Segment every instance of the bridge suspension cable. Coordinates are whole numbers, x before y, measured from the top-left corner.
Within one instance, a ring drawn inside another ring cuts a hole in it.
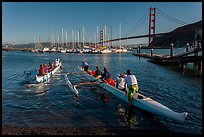
[[[126,34],[126,35],[123,36],[126,37],[136,31],[141,25],[145,20],[146,19],[148,19],[144,17],[148,17],[148,9],[143,16],[141,17],[143,18],[139,18],[141,19],[137,22],[138,23],[134,25]]]
[[[181,25],[186,25],[188,24],[175,18],[163,12],[159,9],[157,7],[157,13],[166,18],[172,21]]]

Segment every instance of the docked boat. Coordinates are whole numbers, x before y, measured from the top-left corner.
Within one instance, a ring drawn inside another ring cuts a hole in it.
[[[42,52],[49,52],[50,50],[50,49],[46,47],[41,50],[39,51]]]
[[[61,48],[60,53],[66,53],[66,49],[62,49]]]
[[[132,104],[136,107],[151,113],[156,115],[159,116],[165,117],[173,120],[180,121],[184,121],[188,113],[186,112],[181,112],[183,113],[176,112],[158,102],[154,100],[139,93],[138,93],[133,96]],[[126,102],[128,102],[128,98],[127,94],[123,91],[117,88],[103,82],[99,79],[99,81],[97,78],[93,77],[90,75],[86,73],[84,73],[84,76],[88,79],[92,81],[98,81],[99,83],[98,85],[107,90],[113,94]],[[81,71],[83,71],[81,67],[79,67]]]
[[[105,50],[101,50],[100,53],[103,54],[107,54],[112,53],[112,50],[108,49],[103,49]]]
[[[38,82],[38,83],[47,81],[50,77],[51,78],[54,73],[55,73],[61,68],[62,64],[60,61],[59,65],[60,66],[58,66],[52,70],[52,71],[47,74],[43,76],[40,76],[36,75],[35,78],[36,82]]]

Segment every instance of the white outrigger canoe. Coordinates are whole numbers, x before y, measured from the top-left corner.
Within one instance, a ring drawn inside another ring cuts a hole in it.
[[[135,94],[132,101],[132,104],[136,107],[151,113],[156,115],[168,118],[173,120],[180,121],[184,121],[188,113],[186,112],[181,112],[183,113],[176,112],[158,102],[154,100],[139,93],[137,94]],[[86,73],[84,73],[84,76],[88,79],[92,81],[96,81],[100,82],[98,85],[107,90],[113,94],[126,102],[128,102],[128,97],[126,93],[125,92],[110,85],[102,82],[101,80],[97,80],[97,78],[93,77],[90,75]],[[79,67],[81,71],[83,71],[81,67]]]
[[[66,83],[73,93],[77,96],[78,96],[78,90],[77,90],[75,85],[72,85],[67,76],[67,74],[64,74],[66,82]]]
[[[47,74],[43,76],[40,76],[36,75],[35,78],[38,83],[47,81],[50,77],[52,77],[53,74],[57,72],[62,65],[61,61],[59,64],[59,66],[58,66],[52,70],[52,71]]]

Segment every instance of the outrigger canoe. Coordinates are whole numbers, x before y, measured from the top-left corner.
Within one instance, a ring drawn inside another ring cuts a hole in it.
[[[73,93],[77,96],[78,96],[78,90],[77,90],[75,85],[72,85],[67,76],[67,74],[64,74],[66,82],[66,83]]]
[[[188,113],[186,112],[181,112],[183,113],[176,112],[158,102],[154,100],[139,93],[138,93],[134,95],[132,102],[132,104],[136,107],[151,113],[156,115],[168,118],[173,120],[180,121],[184,121]],[[128,98],[127,94],[123,91],[119,89],[108,84],[104,83],[99,79],[99,80],[96,79],[98,78],[93,77],[90,75],[86,73],[84,73],[84,76],[88,79],[92,81],[97,81],[100,83],[98,85],[107,90],[113,94],[126,102],[128,102]],[[83,71],[81,67],[79,67],[81,71]]]
[[[47,74],[43,76],[40,76],[36,75],[35,78],[38,83],[47,81],[50,77],[53,77],[51,76],[55,73],[61,68],[62,64],[60,61],[59,65],[60,66],[58,66],[52,70],[52,71]]]

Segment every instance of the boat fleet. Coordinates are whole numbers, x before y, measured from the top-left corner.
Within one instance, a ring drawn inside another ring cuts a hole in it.
[[[119,48],[108,48],[104,49],[92,48],[81,48],[73,49],[69,49],[63,48],[65,49],[56,50],[56,48],[52,48],[50,49],[46,47],[47,48],[39,49],[34,49],[30,51],[33,52],[46,52],[53,53],[51,52],[64,53],[76,53],[91,54],[104,54],[119,53],[127,53],[132,51],[130,50],[129,50],[123,47]]]
[[[147,96],[140,94],[142,93],[135,93],[133,97],[132,104],[134,106],[138,108],[158,116],[170,119],[181,122],[184,121],[188,113],[186,112],[178,112],[174,111],[166,106],[165,106],[149,97],[145,97]],[[128,103],[128,97],[127,93],[123,90],[118,88],[114,85],[114,86],[104,82],[100,79],[96,78],[97,77],[92,76],[83,70],[82,67],[80,67],[78,66],[79,71],[81,74],[92,82],[94,81],[97,84],[101,87],[110,92],[117,97]],[[53,74],[57,72],[62,66],[62,62],[60,61],[58,66],[56,67],[50,72],[43,76],[35,75],[35,79],[37,83],[40,83],[45,82],[53,76]],[[65,81],[71,92],[73,92],[76,97],[79,97],[79,93],[76,87],[77,87],[77,85],[73,85],[68,78],[68,74],[64,73]]]

